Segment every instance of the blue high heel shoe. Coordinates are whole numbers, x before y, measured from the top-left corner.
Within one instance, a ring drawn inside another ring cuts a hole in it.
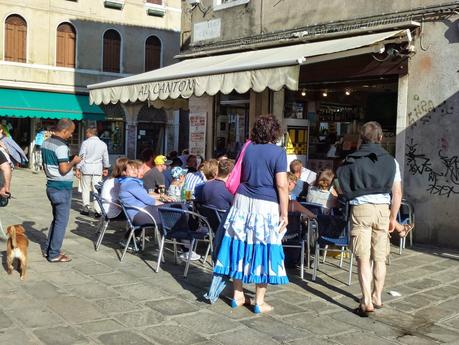
[[[261,309],[259,305],[255,305],[254,308],[254,313],[257,314],[261,313]]]
[[[230,304],[231,308],[235,309],[236,308],[240,306],[238,304],[237,301],[238,300],[232,299]]]

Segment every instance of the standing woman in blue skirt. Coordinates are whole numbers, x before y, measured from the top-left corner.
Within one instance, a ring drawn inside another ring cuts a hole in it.
[[[224,223],[225,233],[218,255],[214,273],[228,276],[233,279],[234,294],[231,303],[232,309],[246,304],[250,304],[250,300],[243,294],[243,283],[256,283],[256,295],[254,313],[268,312],[274,309],[264,301],[267,284],[288,284],[284,263],[284,254],[281,242],[288,220],[288,196],[287,161],[285,149],[276,145],[282,133],[279,121],[271,115],[257,117],[250,136],[251,142],[247,147],[242,161],[241,182],[237,190],[233,204]]]

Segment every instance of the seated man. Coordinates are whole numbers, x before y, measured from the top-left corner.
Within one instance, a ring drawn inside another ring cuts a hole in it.
[[[232,160],[227,159],[221,160],[218,164],[218,168],[217,177],[214,179],[209,181],[203,185],[201,193],[198,193],[197,197],[197,201],[206,206],[212,206],[220,210],[227,210],[231,207],[233,200],[233,196],[226,187],[226,181],[234,166],[234,161]]]
[[[143,185],[145,189],[149,192],[152,190],[158,194],[161,187],[165,188],[165,179],[164,172],[166,171],[167,167],[171,162],[171,161],[167,159],[164,155],[157,155],[154,160],[154,167],[144,174],[143,179]]]
[[[8,159],[7,154],[3,153],[0,149],[0,187],[1,185],[0,191],[0,195],[7,198],[9,197],[10,189],[11,178],[12,174],[12,170],[10,162]]]

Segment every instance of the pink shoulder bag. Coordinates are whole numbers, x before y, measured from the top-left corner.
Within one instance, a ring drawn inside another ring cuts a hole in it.
[[[251,142],[250,140],[247,140],[242,149],[238,159],[234,166],[234,167],[228,178],[226,182],[226,186],[230,193],[234,195],[236,192],[240,184],[241,178],[242,163],[245,152],[246,149]]]

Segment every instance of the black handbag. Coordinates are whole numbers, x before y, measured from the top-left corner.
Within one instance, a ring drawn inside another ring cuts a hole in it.
[[[11,194],[9,193],[8,192],[6,196],[4,195],[0,195],[0,207],[4,207],[8,205],[10,197],[11,197]]]

